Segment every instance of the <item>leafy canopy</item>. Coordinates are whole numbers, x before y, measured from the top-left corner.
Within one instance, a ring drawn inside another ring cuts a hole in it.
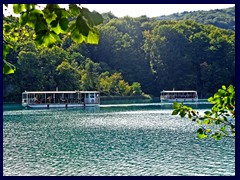
[[[99,40],[99,33],[95,26],[101,24],[103,20],[102,16],[96,12],[90,12],[88,9],[75,4],[69,4],[69,10],[62,8],[57,4],[47,4],[43,10],[40,10],[38,5],[34,4],[13,4],[13,12],[20,15],[19,20],[19,26],[14,28],[14,37],[18,37],[20,35],[19,33],[23,27],[27,27],[32,28],[35,32],[35,41],[37,45],[45,46],[50,48],[54,45],[58,44],[62,42],[61,38],[61,34],[70,35],[73,41],[77,43],[85,42],[91,44],[98,44]],[[6,57],[12,47],[13,49],[15,43],[18,39],[10,39],[12,33],[11,28],[16,24],[10,23],[3,27],[4,37],[4,47],[3,51],[4,57],[3,64],[4,62],[3,71],[4,74],[9,74],[14,73],[16,69],[15,66],[6,61]]]

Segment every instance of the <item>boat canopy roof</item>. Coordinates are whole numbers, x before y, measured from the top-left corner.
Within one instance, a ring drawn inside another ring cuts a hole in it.
[[[195,93],[198,91],[190,90],[180,90],[174,91],[176,90],[172,91],[174,90],[170,91],[166,91],[164,90],[160,92],[163,93]]]
[[[101,93],[98,91],[26,91],[21,94],[67,94],[82,93],[80,94],[87,93]]]

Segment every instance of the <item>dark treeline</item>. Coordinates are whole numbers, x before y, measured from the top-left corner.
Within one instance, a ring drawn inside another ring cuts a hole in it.
[[[189,12],[175,13],[170,15],[164,16],[160,16],[156,18],[159,20],[192,20],[198,22],[198,23],[215,25],[216,26],[221,28],[235,30],[235,7],[229,7],[231,8],[222,9],[218,9],[207,11],[199,11]]]
[[[106,13],[102,15],[105,19],[104,23],[99,26],[100,40],[98,45],[76,44],[68,37],[62,37],[63,43],[50,49],[42,47],[37,47],[32,39],[34,36],[32,30],[28,28],[22,30],[22,36],[18,39],[17,48],[8,55],[8,61],[15,65],[18,71],[11,75],[4,76],[4,101],[15,101],[21,99],[21,93],[25,90],[30,91],[55,90],[57,86],[59,90],[99,90],[104,95],[128,96],[139,95],[145,93],[154,96],[159,96],[161,90],[173,90],[197,90],[200,98],[206,98],[215,93],[223,84],[227,86],[235,83],[235,33],[232,29],[227,30],[211,25],[205,25],[189,20],[164,20],[160,21],[155,18],[149,18],[145,16],[134,18],[129,17],[117,18],[112,13]],[[3,24],[7,24],[6,20]]]

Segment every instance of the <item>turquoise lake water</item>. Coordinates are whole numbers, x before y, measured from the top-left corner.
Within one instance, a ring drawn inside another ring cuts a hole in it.
[[[196,136],[197,125],[187,119],[171,115],[172,109],[171,105],[160,106],[158,103],[144,103],[142,104],[103,104],[100,108],[74,109],[44,109],[40,110],[28,109],[22,109],[20,105],[10,105],[4,106],[3,117],[3,176],[10,176],[14,175],[21,176],[37,176],[39,175],[46,176],[128,176],[235,176],[235,140],[226,138],[218,141],[212,139],[200,140]],[[201,112],[209,109],[209,105],[205,104],[201,104],[195,107]]]

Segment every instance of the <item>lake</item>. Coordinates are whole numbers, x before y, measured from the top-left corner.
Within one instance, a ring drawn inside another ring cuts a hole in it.
[[[99,108],[51,109],[33,110],[35,109],[23,109],[18,105],[6,105],[3,109],[3,176],[114,176],[222,176],[235,176],[235,140],[227,138],[217,141],[212,139],[200,140],[196,136],[197,125],[186,118],[171,115],[172,109],[172,105],[160,105],[157,103],[144,103],[140,104],[103,104]],[[210,108],[208,104],[200,104],[195,106],[201,113]]]

